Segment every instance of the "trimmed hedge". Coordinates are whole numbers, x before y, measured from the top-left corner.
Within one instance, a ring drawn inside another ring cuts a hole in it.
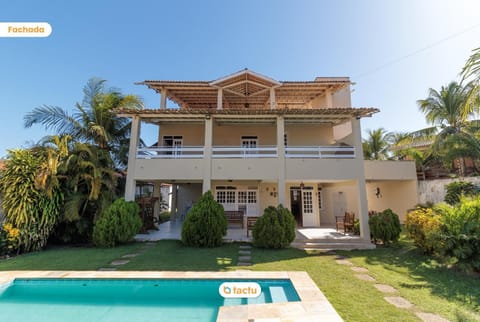
[[[369,221],[369,226],[373,241],[376,243],[380,241],[385,245],[391,242],[394,242],[398,240],[400,235],[401,229],[400,223],[398,215],[394,213],[391,209],[387,209],[382,212],[377,213],[370,216]]]
[[[295,222],[294,217],[289,210],[280,205],[277,208],[270,206],[264,210],[263,216],[259,217],[254,226],[252,233],[254,246],[265,248],[284,248],[290,245],[290,244],[295,238]]]
[[[141,217],[139,216],[140,208],[134,201],[127,202],[122,198],[116,200],[103,212],[101,217],[96,222],[93,231],[93,240],[95,245],[102,247],[113,247],[119,244],[131,241],[135,235],[139,232],[142,225]]]
[[[222,245],[223,236],[225,236],[227,231],[227,219],[224,212],[223,206],[214,200],[212,193],[208,191],[200,198],[198,202],[194,204],[188,213],[185,221],[182,227],[182,241],[186,246],[201,247],[216,247]]]

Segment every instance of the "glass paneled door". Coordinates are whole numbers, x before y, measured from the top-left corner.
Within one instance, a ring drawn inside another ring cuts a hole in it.
[[[313,192],[314,192],[312,187],[305,187],[301,189],[302,195],[302,204],[303,222],[303,226],[306,227],[311,227],[315,226],[314,200],[313,196]]]
[[[257,152],[256,149],[257,148],[258,140],[257,136],[242,136],[241,141],[241,147],[244,148],[244,154],[249,154],[249,155],[258,153]]]

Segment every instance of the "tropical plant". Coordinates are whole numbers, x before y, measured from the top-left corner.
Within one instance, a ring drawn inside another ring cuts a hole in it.
[[[132,201],[128,202],[121,198],[114,201],[102,214],[101,218],[96,221],[93,232],[93,240],[95,245],[103,247],[113,247],[119,244],[126,243],[132,240],[134,236],[138,233],[142,225],[142,222],[139,215],[140,209],[136,203]]]
[[[380,241],[385,245],[391,242],[397,241],[400,235],[401,229],[400,223],[398,215],[394,213],[391,209],[387,209],[381,212],[373,214],[369,218],[369,226],[373,241],[376,243]]]
[[[436,209],[442,216],[442,223],[440,239],[441,243],[439,250],[442,255],[448,259],[453,259],[456,266],[462,270],[467,271],[475,271],[480,272],[480,199],[478,198],[471,200],[464,198],[459,203],[453,206],[443,204],[436,207]]]
[[[252,233],[253,237],[253,243],[256,247],[267,248],[283,248],[288,247],[295,238],[295,220],[291,212],[280,204],[277,208],[270,206],[265,209],[263,215],[255,222]]]
[[[223,236],[225,236],[227,231],[227,220],[222,205],[215,201],[211,192],[207,191],[191,208],[188,213],[185,221],[182,226],[182,241],[186,246],[201,247],[216,247],[221,245],[222,243]]]
[[[369,130],[367,133],[368,137],[362,141],[362,145],[363,149],[364,159],[369,160],[385,160],[389,158],[389,150],[392,139],[392,133],[388,132],[383,128],[379,128],[375,130]]]
[[[98,148],[109,152],[117,164],[121,166],[125,166],[128,158],[128,144],[131,126],[129,119],[117,117],[114,109],[123,108],[130,108],[137,109],[142,107],[141,101],[137,96],[131,95],[123,95],[117,90],[105,88],[105,81],[97,78],[92,78],[87,83],[83,90],[84,96],[82,103],[76,103],[73,114],[57,106],[45,105],[36,108],[24,117],[24,123],[25,127],[30,127],[36,124],[44,125],[47,130],[53,130],[60,135],[69,135],[79,142],[95,144]]]
[[[408,212],[406,217],[405,226],[408,232],[410,238],[412,238],[416,246],[423,250],[424,253],[429,254],[433,253],[439,246],[438,241],[440,233],[441,224],[442,224],[441,216],[436,213],[432,208],[418,207]]]
[[[447,191],[445,196],[444,201],[451,205],[459,203],[462,196],[473,196],[479,193],[478,189],[473,183],[465,181],[456,181],[446,185],[446,191]]]
[[[60,210],[63,203],[63,194],[59,189],[54,186],[48,195],[45,190],[39,189],[37,185],[37,178],[38,174],[47,160],[44,154],[40,153],[36,153],[32,148],[26,150],[13,150],[9,151],[5,167],[2,171],[0,179],[0,190],[2,194],[3,201],[2,205],[5,218],[7,224],[11,224],[13,228],[19,229],[19,243],[18,247],[19,251],[27,252],[33,250],[38,250],[44,247],[50,234],[60,218]]]

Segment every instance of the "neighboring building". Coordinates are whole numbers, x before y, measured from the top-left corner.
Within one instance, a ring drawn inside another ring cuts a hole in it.
[[[277,81],[248,70],[242,71],[214,81],[146,81],[141,83],[161,94],[160,109],[120,110],[117,115],[132,118],[132,127],[125,199],[134,200],[136,184],[153,181],[158,187],[163,183],[172,184],[172,216],[182,217],[203,192],[210,190],[226,210],[243,210],[247,216],[260,216],[268,205],[282,204],[290,208],[300,226],[307,227],[331,226],[335,224],[335,217],[351,210],[360,219],[361,235],[369,239],[368,210],[382,210],[389,207],[401,215],[417,202],[415,166],[413,162],[380,162],[363,160],[360,120],[380,111],[375,108],[351,108],[350,79],[345,77],[318,77],[312,81]],[[158,125],[158,145],[146,148],[139,148],[141,122]],[[167,98],[178,104],[180,108],[166,108]]]

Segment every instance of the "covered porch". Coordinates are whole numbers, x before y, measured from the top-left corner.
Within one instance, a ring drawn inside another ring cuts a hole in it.
[[[340,249],[344,250],[361,249],[372,249],[376,247],[370,241],[363,239],[359,236],[348,233],[344,235],[343,231],[337,231],[335,226],[318,228],[296,228],[296,238],[291,245],[293,247],[306,250],[333,250]],[[145,234],[137,234],[134,239],[141,242],[165,240],[181,240],[182,221],[169,221],[157,226],[159,230],[152,230]],[[242,228],[229,226],[227,230],[227,234],[224,238],[224,242],[252,242],[252,237],[251,231],[247,237],[246,227]]]

